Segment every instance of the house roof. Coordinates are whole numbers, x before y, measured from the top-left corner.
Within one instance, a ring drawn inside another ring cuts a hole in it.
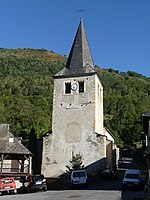
[[[21,142],[16,138],[9,132],[8,131],[7,137],[3,138],[0,138],[0,153],[7,154],[12,154],[27,155],[32,155],[32,154],[25,146],[21,144]]]
[[[79,25],[71,50],[67,61],[65,68],[59,72],[55,75],[54,74],[54,79],[55,77],[64,76],[80,76],[87,75],[91,74],[96,73],[94,69],[94,65],[90,49],[88,41],[84,27],[82,19],[81,18]]]
[[[112,141],[114,144],[115,140],[115,139],[114,135],[109,131],[111,130],[108,130],[105,126],[104,128],[104,133],[108,140]]]
[[[144,113],[143,116],[146,117],[150,117],[150,112],[146,113]]]

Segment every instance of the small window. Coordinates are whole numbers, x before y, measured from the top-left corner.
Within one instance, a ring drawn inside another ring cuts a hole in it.
[[[84,81],[77,82],[79,83],[79,93],[83,93],[84,91]]]
[[[86,176],[85,172],[74,172],[73,175],[73,177],[85,177]]]
[[[71,93],[71,82],[67,82],[66,84],[65,82],[65,93],[67,94]]]

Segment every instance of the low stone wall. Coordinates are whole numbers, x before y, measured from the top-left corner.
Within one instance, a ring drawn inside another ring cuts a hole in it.
[[[62,178],[46,178],[47,188],[49,190],[57,190],[64,189],[64,179]]]

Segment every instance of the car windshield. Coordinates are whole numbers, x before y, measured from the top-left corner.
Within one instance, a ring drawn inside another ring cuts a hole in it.
[[[129,178],[138,179],[139,178],[139,174],[127,174],[126,173],[125,178]]]
[[[33,178],[33,181],[41,181],[45,178],[44,177],[43,175],[39,175],[37,176],[33,176],[32,180]]]
[[[4,179],[3,181],[2,179],[2,184],[6,184],[14,182],[11,180],[13,179]]]
[[[85,175],[86,177],[85,172],[74,172],[73,175],[73,177],[85,177]]]

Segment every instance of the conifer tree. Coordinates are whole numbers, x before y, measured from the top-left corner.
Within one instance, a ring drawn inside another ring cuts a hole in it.
[[[74,155],[73,153],[72,160],[69,161],[70,164],[68,165],[66,165],[67,170],[68,168],[67,172],[71,172],[71,171],[84,168],[83,162],[83,158],[81,154],[79,153]]]

